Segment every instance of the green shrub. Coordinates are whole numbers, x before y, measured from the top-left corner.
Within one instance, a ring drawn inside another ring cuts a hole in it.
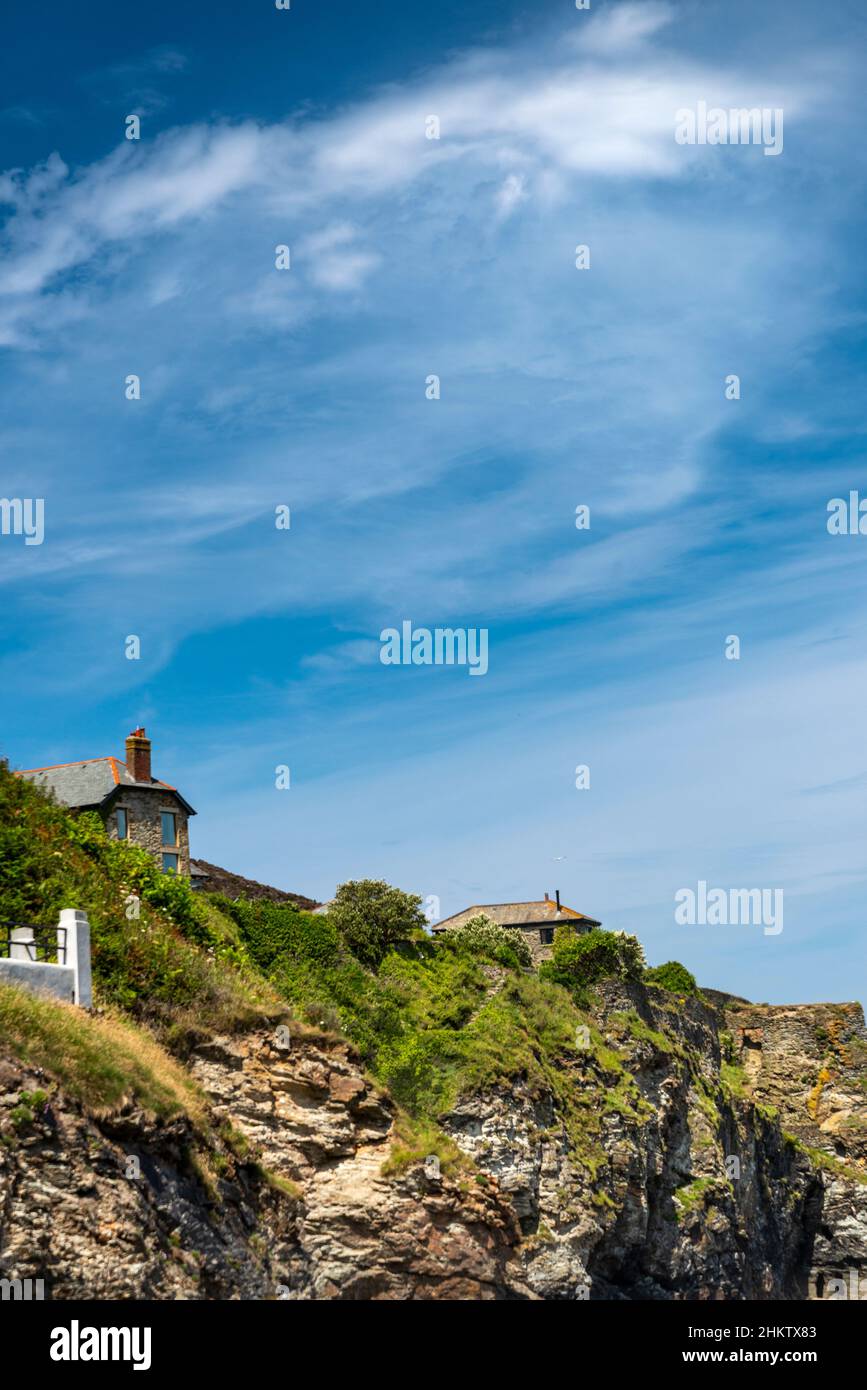
[[[680,995],[689,995],[697,993],[698,989],[694,976],[680,963],[676,961],[671,961],[647,970],[645,976],[646,981],[659,986],[667,990]]]
[[[0,925],[48,923],[56,920],[57,911],[63,906],[64,867],[60,855],[54,853],[51,834],[63,821],[64,813],[45,798],[32,783],[11,774],[5,761],[0,761]],[[45,834],[34,834],[33,808],[38,806],[45,825]]]
[[[287,956],[299,961],[307,961],[323,966],[336,962],[339,949],[339,939],[336,929],[327,916],[303,912],[293,904],[278,903],[265,899],[235,901],[215,895],[212,900],[222,913],[232,919],[238,926],[242,940],[255,964],[267,974],[272,973]]]
[[[162,872],[155,858],[143,848],[128,840],[110,840],[97,813],[87,812],[70,818],[69,838],[77,844],[106,872],[113,882],[156,908],[173,921],[186,935],[202,944],[209,944],[209,935],[194,892],[185,876]]]
[[[421,898],[404,892],[382,881],[350,881],[339,886],[327,915],[354,956],[365,965],[376,968],[390,949],[425,927],[425,919],[421,909]]]
[[[640,980],[645,970],[645,961],[642,947],[637,938],[622,932],[612,932],[597,928],[578,935],[569,925],[557,927],[555,933],[552,959],[541,966],[539,973],[542,979],[561,984],[573,990],[585,988],[605,978],[617,978],[627,980]]]
[[[479,913],[468,919],[464,925],[449,928],[437,937],[437,945],[462,953],[485,956],[506,965],[530,968],[532,961],[530,949],[521,932],[514,928],[506,928],[496,923],[485,914]]]
[[[83,849],[94,859],[102,858],[110,842],[103,821],[97,812],[85,811],[70,817],[67,833],[69,840]]]
[[[464,1053],[460,1036],[452,1030],[440,1028],[409,1032],[381,1050],[378,1059],[378,1071],[394,1099],[414,1114],[435,1114],[447,1105],[450,1098],[450,1076]]]
[[[194,895],[186,879],[162,874],[153,856],[128,841],[110,841],[96,813],[71,814],[30,781],[13,775],[0,761],[0,924],[51,924],[62,907],[77,908],[87,912],[91,926],[93,974],[97,1000],[146,1016],[160,1030],[185,1035],[194,1028],[233,1029],[274,1013],[280,1002],[251,965],[238,941],[235,926]]]

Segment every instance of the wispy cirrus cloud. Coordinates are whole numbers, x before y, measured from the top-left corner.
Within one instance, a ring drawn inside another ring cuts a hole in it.
[[[823,35],[796,64],[770,20],[773,41],[722,45],[702,9],[622,4],[438,61],[332,109],[277,118],[213,119],[162,131],[75,169],[61,151],[0,179],[5,216],[0,287],[4,494],[46,497],[47,539],[40,552],[0,549],[8,640],[2,675],[37,707],[62,669],[71,707],[144,708],[181,727],[188,701],[188,757],[204,787],[228,777],[249,799],[249,871],[276,877],[285,827],[250,776],[293,742],[312,796],[292,839],[311,859],[330,834],[334,790],[351,766],[351,794],[337,816],[341,861],[323,859],[310,886],[325,896],[337,875],[374,872],[378,840],[417,831],[432,872],[453,884],[488,882],[513,861],[516,879],[564,852],[592,907],[617,884],[630,911],[659,910],[675,867],[662,849],[683,842],[698,873],[700,837],[718,836],[720,873],[745,860],[744,839],[806,893],[841,876],[845,856],[825,843],[810,862],[806,785],[824,787],[838,838],[852,809],[844,738],[834,739],[831,773],[788,778],[785,763],[802,738],[822,750],[822,672],[843,683],[867,583],[857,550],[826,537],[823,504],[857,472],[857,367],[841,356],[861,327],[863,299],[847,255],[864,182],[845,154],[847,113],[858,105],[850,54]],[[401,619],[491,626],[491,671],[483,682],[382,683],[377,632]],[[675,110],[701,101],[786,108],[786,155],[770,161],[753,149],[685,148],[674,142]],[[583,823],[569,776],[587,741],[611,793]],[[750,687],[728,704],[721,641],[741,631]],[[748,797],[760,799],[762,779],[783,778],[772,837]],[[237,821],[213,795],[208,833],[237,847]],[[382,863],[386,877],[422,876],[421,850]],[[832,713],[845,729],[861,688],[860,670]],[[623,877],[624,838],[635,865],[658,864],[652,880]],[[741,789],[727,770],[734,750],[755,773]],[[126,633],[143,636],[143,664],[124,661]],[[732,371],[742,378],[741,400],[726,401],[722,383]],[[275,531],[275,505],[292,506],[292,531]],[[292,246],[292,270],[275,269],[276,245]],[[591,530],[575,530],[577,504],[591,507]],[[124,398],[127,374],[140,376],[141,400]],[[134,90],[137,74],[120,69],[115,91]],[[575,268],[576,245],[590,246],[590,270]],[[765,753],[780,722],[785,754]],[[439,118],[440,140],[425,139],[429,116]],[[663,767],[656,754],[666,746],[683,752]],[[417,806],[430,784],[430,820]],[[800,809],[783,828],[790,794]]]
[[[3,187],[18,207],[4,228],[9,264],[0,283],[0,294],[30,293],[44,288],[59,274],[96,256],[102,243],[157,234],[166,227],[211,213],[232,196],[254,189],[273,207],[302,209],[330,195],[364,202],[439,174],[441,182],[453,176],[456,163],[503,178],[495,198],[502,206],[524,195],[558,202],[568,196],[569,176],[630,177],[640,180],[683,177],[691,156],[672,139],[675,110],[700,96],[724,90],[728,105],[784,100],[789,121],[797,117],[807,96],[793,83],[719,70],[697,61],[657,51],[649,41],[674,18],[668,5],[622,5],[594,20],[565,48],[542,40],[531,51],[500,49],[463,57],[411,84],[390,88],[334,116],[267,127],[252,122],[166,131],[152,142],[127,142],[101,161],[73,177],[56,153],[30,177],[6,176]],[[179,71],[186,65],[182,54],[162,50],[141,61],[142,70]],[[432,112],[439,120],[440,138],[425,140],[425,120]],[[110,70],[119,77],[140,71],[132,64]]]
[[[186,54],[168,45],[161,45],[126,61],[111,64],[82,75],[79,80],[83,88],[92,96],[107,105],[115,106],[120,102],[126,104],[131,112],[143,117],[161,112],[171,105],[171,96],[165,89],[165,80],[185,72],[190,62]]]

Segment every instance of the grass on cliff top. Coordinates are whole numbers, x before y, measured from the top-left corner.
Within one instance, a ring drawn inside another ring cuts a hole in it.
[[[213,904],[198,899],[185,880],[161,874],[151,855],[127,842],[109,841],[97,815],[73,816],[27,780],[14,777],[0,761],[0,924],[52,924],[64,906],[86,910],[91,924],[94,986],[97,1003],[118,1007],[148,1022],[163,1038],[179,1046],[186,1038],[213,1031],[236,1031],[280,1013],[281,1000],[244,949],[236,925]]]
[[[436,1130],[437,1120],[466,1096],[520,1083],[529,1096],[555,1097],[556,1111],[549,1123],[567,1134],[571,1150],[593,1171],[603,1155],[597,1140],[605,1114],[616,1112],[633,1119],[643,1119],[643,1102],[617,1047],[606,1045],[587,1010],[568,989],[464,945],[457,934],[432,941],[421,934],[388,953],[374,972],[348,954],[326,917],[308,919],[285,905],[225,902],[220,907],[238,923],[244,941],[274,985],[301,1017],[353,1041],[372,1075],[400,1107],[401,1115],[390,1172],[422,1154],[438,1153],[445,1168],[453,1157]]]
[[[455,941],[419,939],[387,954],[376,973],[363,966],[342,949],[336,938],[318,942],[314,959],[301,932],[291,948],[276,954],[269,979],[303,1018],[346,1036],[355,1044],[374,1075],[398,1103],[414,1116],[432,1118],[451,1107],[461,1095],[508,1083],[519,1075],[541,1090],[551,1064],[561,1057],[575,1060],[581,1052],[575,1039],[586,1018],[563,988],[465,951]],[[241,917],[258,914],[257,905],[226,905]],[[285,909],[267,909],[275,918]]]
[[[97,1117],[114,1114],[131,1102],[149,1114],[164,1120],[183,1114],[202,1132],[206,1129],[206,1110],[203,1096],[181,1064],[174,1060],[147,1032],[117,1015],[92,1016],[75,1008],[7,984],[0,984],[0,1047],[24,1064],[45,1071],[89,1112]]]

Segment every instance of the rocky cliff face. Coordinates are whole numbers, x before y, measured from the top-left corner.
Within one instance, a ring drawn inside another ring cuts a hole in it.
[[[614,986],[608,989],[599,1022],[639,1090],[631,1105],[607,1108],[592,1163],[570,1151],[549,1098],[512,1092],[469,1098],[446,1121],[455,1137],[512,1197],[525,1237],[516,1257],[529,1288],[539,1297],[758,1299],[805,1298],[826,1293],[831,1278],[867,1269],[867,1170],[864,1166],[864,1024],[859,1006],[803,1006],[791,1009],[733,1005],[729,1010],[670,1004],[660,992]],[[575,1076],[574,1084],[605,1104],[595,1077]]]
[[[444,1175],[418,1161],[384,1175],[394,1136],[395,1114],[345,1043],[315,1035],[293,1037],[288,1049],[271,1033],[213,1040],[194,1053],[190,1068],[210,1098],[216,1124],[246,1135],[250,1156],[233,1141],[197,1167],[183,1124],[155,1126],[134,1111],[108,1121],[84,1116],[38,1073],[4,1061],[0,1078],[0,1278],[44,1278],[53,1298],[527,1299],[630,1298],[766,1299],[828,1297],[845,1279],[847,1295],[867,1290],[867,1035],[858,1005],[761,1007],[716,996],[711,1004],[677,1000],[663,991],[612,985],[605,990],[591,1030],[549,1090],[523,1084],[461,1099],[443,1123],[464,1158]],[[20,1095],[51,1091],[22,1125]],[[131,1158],[139,1160],[139,1176],[129,1177]],[[276,1176],[266,1182],[253,1160]]]
[[[281,1203],[233,1164],[212,1191],[192,1159],[196,1141],[185,1122],[157,1125],[132,1108],[112,1120],[90,1118],[53,1087],[45,1073],[2,1058],[0,1062],[0,1280],[44,1280],[46,1299],[131,1299],[264,1298],[274,1286],[268,1251],[282,1225]]]
[[[797,1287],[805,1286],[809,1297],[847,1296],[867,1299],[867,1037],[862,1010],[858,1004],[777,1007],[731,1004],[726,1011],[726,1021],[744,1069],[746,1094],[760,1107],[771,1105],[777,1112],[778,1123],[818,1171],[811,1190],[803,1234],[802,1258]]]
[[[519,1232],[509,1204],[495,1189],[473,1182],[443,1180],[417,1163],[399,1176],[384,1177],[381,1170],[389,1157],[394,1117],[389,1101],[373,1089],[347,1045],[319,1039],[294,1039],[290,1051],[283,1050],[272,1035],[257,1035],[238,1040],[217,1040],[197,1052],[192,1069],[220,1116],[228,1117],[255,1142],[268,1169],[298,1185],[300,1197],[295,1209],[291,1237],[281,1250],[281,1296],[322,1299],[416,1298],[487,1299],[507,1296],[513,1291],[508,1268]]]

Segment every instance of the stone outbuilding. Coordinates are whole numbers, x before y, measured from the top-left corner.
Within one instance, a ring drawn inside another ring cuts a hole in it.
[[[17,774],[54,793],[56,800],[76,812],[95,811],[101,816],[110,838],[127,840],[151,852],[163,871],[190,876],[188,819],[197,813],[175,787],[151,776],[152,745],[143,728],[137,728],[126,739],[125,760],[110,756],[22,771]]]
[[[543,900],[500,904],[474,905],[433,926],[432,930],[434,934],[462,926],[472,917],[483,914],[501,926],[521,931],[530,950],[534,965],[551,957],[555,928],[561,925],[570,925],[578,934],[602,926],[600,921],[561,904],[559,890],[552,901],[546,892]]]

